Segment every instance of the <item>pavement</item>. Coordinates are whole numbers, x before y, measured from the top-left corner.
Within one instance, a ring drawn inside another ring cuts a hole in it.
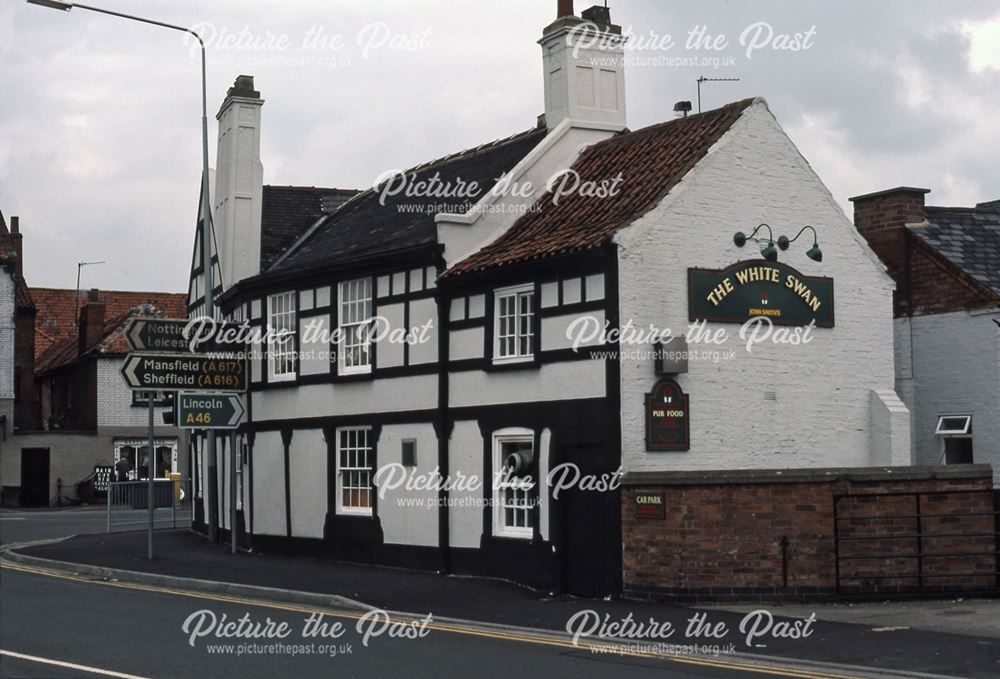
[[[977,601],[967,615],[952,615],[947,611],[966,610],[964,602],[910,602],[894,621],[884,617],[885,606],[876,605],[882,614],[873,616],[871,608],[822,605],[794,607],[766,605],[776,620],[802,621],[815,612],[817,620],[807,638],[781,638],[769,633],[749,642],[740,630],[746,614],[764,607],[691,608],[647,602],[581,599],[567,596],[552,597],[508,582],[257,553],[230,554],[227,546],[211,546],[204,537],[185,530],[156,532],[157,559],[145,560],[146,536],[143,532],[82,535],[50,543],[18,547],[4,559],[114,579],[211,592],[246,595],[256,592],[258,597],[364,610],[371,607],[423,616],[431,613],[435,620],[472,621],[481,626],[565,634],[569,620],[587,615],[605,622],[626,619],[672,623],[681,638],[691,616],[703,613],[711,624],[725,623],[728,632],[723,641],[734,642],[740,658],[803,663],[812,667],[838,668],[862,676],[899,676],[1000,677],[1000,637],[996,629],[996,602]],[[966,618],[961,627],[934,626],[935,610],[937,619]],[[925,611],[922,626],[886,623],[916,620],[915,610]]]

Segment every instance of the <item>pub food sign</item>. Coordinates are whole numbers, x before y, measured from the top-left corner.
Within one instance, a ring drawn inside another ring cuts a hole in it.
[[[689,320],[741,323],[755,317],[767,317],[774,325],[804,326],[814,322],[817,327],[834,327],[834,287],[832,278],[807,276],[783,263],[754,259],[739,262],[723,270],[688,268]]]
[[[658,380],[651,393],[646,394],[646,447],[647,451],[668,450],[690,450],[689,406],[689,398],[681,389],[677,382],[669,378]]]

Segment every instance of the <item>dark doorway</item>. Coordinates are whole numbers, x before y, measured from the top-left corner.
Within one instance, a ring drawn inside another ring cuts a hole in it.
[[[43,507],[49,505],[49,477],[50,471],[49,448],[26,448],[21,450],[21,505],[25,507]]]
[[[561,491],[557,503],[560,507],[562,529],[564,586],[567,593],[588,597],[602,597],[620,593],[621,573],[620,490],[582,490],[577,486]],[[566,443],[560,449],[559,461],[577,464],[582,476],[590,475],[610,477],[619,468],[619,459],[602,444],[590,442]]]

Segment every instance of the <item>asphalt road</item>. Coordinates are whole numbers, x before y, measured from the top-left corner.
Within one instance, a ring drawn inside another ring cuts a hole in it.
[[[59,510],[5,511],[0,512],[0,544],[6,545],[34,540],[55,538],[78,534],[102,532],[106,530],[106,514],[104,508],[89,507]]]
[[[293,674],[303,677],[439,677],[443,676],[516,677],[700,677],[709,678],[791,676],[785,672],[750,672],[729,663],[724,656],[687,661],[598,652],[574,646],[564,640],[502,630],[485,630],[434,622],[422,628],[417,621],[396,620],[359,621],[357,612],[320,611],[304,607],[181,592],[122,583],[107,583],[80,577],[47,575],[7,564],[0,577],[0,677],[88,677],[111,676],[168,677],[278,677]],[[0,543],[9,544],[105,530],[105,514],[99,507],[57,511],[0,512]],[[248,615],[248,623],[286,623],[289,635],[282,638],[217,638],[209,628],[214,615],[217,630],[225,617],[232,622]],[[304,635],[303,628],[310,616],[323,614],[322,622],[344,627],[336,638]],[[190,639],[197,622],[207,636]],[[391,636],[390,630],[413,637]]]
[[[323,622],[343,624],[341,637],[305,636],[302,629],[314,609],[282,604],[269,605],[225,597],[166,592],[142,586],[110,584],[30,573],[4,567],[0,581],[0,649],[0,677],[39,676],[106,676],[108,672],[151,677],[279,677],[294,674],[300,677],[503,677],[653,677],[664,678],[697,677],[788,676],[780,673],[748,672],[716,665],[595,653],[562,641],[460,627],[442,629],[434,624],[422,630],[412,622],[402,628],[418,638],[391,638],[383,621],[358,621],[358,612],[325,613]],[[220,623],[223,615],[235,621],[247,614],[251,623],[287,623],[290,634],[284,638],[236,639],[215,637],[209,625],[213,615]],[[199,623],[208,636],[192,639],[191,634]],[[72,665],[50,665],[46,661]]]

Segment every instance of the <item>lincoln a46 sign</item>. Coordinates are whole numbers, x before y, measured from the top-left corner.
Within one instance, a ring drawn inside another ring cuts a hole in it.
[[[815,322],[816,327],[834,327],[834,286],[832,278],[807,276],[784,264],[757,259],[740,262],[722,270],[688,269],[689,320],[742,323],[754,317],[766,317],[776,325],[802,326]]]

